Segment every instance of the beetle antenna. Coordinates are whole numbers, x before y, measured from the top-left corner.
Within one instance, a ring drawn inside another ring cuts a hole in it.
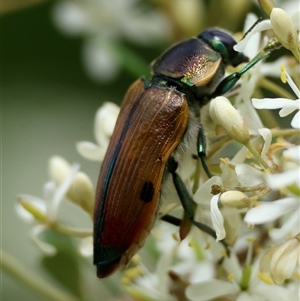
[[[262,17],[259,17],[259,19],[255,21],[253,25],[246,31],[241,40],[242,40],[256,27],[258,23],[260,23],[262,21]]]

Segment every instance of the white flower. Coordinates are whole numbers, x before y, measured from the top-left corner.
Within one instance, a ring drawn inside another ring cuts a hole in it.
[[[299,270],[300,259],[299,261],[300,249],[300,236],[298,232],[298,235],[275,247],[271,248],[268,252],[264,254],[260,261],[260,271],[264,273],[269,273],[271,276],[274,282],[278,284],[282,284],[285,280],[291,278],[293,273],[298,265]]]
[[[81,207],[92,217],[95,200],[95,192],[92,183],[90,179],[85,173],[78,171],[75,176],[66,194],[68,200]],[[71,166],[64,158],[57,156],[53,156],[49,161],[49,170],[50,176],[54,181],[57,186],[64,182],[68,175],[71,171]]]
[[[213,195],[211,190],[213,186],[220,186],[224,184],[221,178],[217,176],[214,176],[204,183],[196,192],[193,197],[194,201],[198,204],[197,210],[195,216],[195,220],[203,223],[207,225],[212,225],[212,227],[216,233],[216,241],[219,241],[225,238],[225,240],[229,245],[235,241],[240,222],[239,212],[231,208],[228,211],[228,208],[223,208],[220,211],[219,204],[220,194]],[[224,171],[227,168],[223,167]]]
[[[294,100],[292,100],[284,98],[269,98],[259,99],[253,98],[252,101],[254,107],[258,109],[281,109],[279,113],[280,117],[284,117],[290,114],[296,110],[298,110],[298,111],[294,116],[292,120],[291,125],[293,128],[300,128],[300,92],[296,85],[293,81],[291,77],[289,75],[284,69],[283,71],[286,77],[287,81],[287,82],[295,94],[298,99]]]
[[[49,227],[56,223],[56,219],[60,203],[61,203],[72,183],[79,168],[79,164],[74,164],[72,168],[67,176],[63,182],[57,187],[53,181],[47,182],[44,186],[44,200],[33,196],[27,195],[20,195],[18,198],[18,202],[16,206],[16,210],[20,217],[24,220],[28,222],[32,222],[35,220],[39,221],[42,224],[36,226],[32,228],[31,234],[34,240],[45,253],[49,255],[53,255],[56,253],[56,249],[51,245],[38,239],[38,235]]]
[[[258,265],[256,261],[254,264],[246,263],[243,268],[239,263],[235,253],[232,253],[231,258],[225,258],[223,266],[227,274],[227,280],[219,279],[212,279],[208,281],[194,283],[188,286],[186,290],[186,295],[190,301],[204,301],[218,299],[218,297],[228,297],[228,300],[247,301],[257,301],[274,300],[274,296],[276,296],[276,301],[295,300],[297,299],[289,299],[290,295],[287,289],[275,285],[271,286],[261,281],[258,277]]]
[[[79,35],[84,37],[83,53],[83,60],[87,71],[93,79],[103,81],[108,81],[112,79],[119,73],[120,65],[127,66],[132,69],[132,63],[128,61],[133,57],[127,56],[130,49],[124,49],[120,41],[124,39],[141,44],[150,44],[152,45],[165,39],[170,35],[170,27],[166,18],[161,14],[142,4],[138,4],[137,0],[129,0],[125,1],[121,0],[98,0],[70,1],[69,0],[57,2],[54,8],[53,13],[54,22],[61,30],[67,34],[75,36]],[[135,62],[135,68],[139,68],[137,60]]]
[[[155,243],[160,254],[159,260],[157,262],[154,272],[150,272],[145,266],[139,263],[139,269],[131,268],[125,271],[123,281],[126,291],[133,297],[139,300],[180,300],[181,296],[184,292],[185,287],[187,282],[202,281],[206,281],[211,279],[215,275],[214,264],[214,260],[209,251],[205,252],[201,246],[202,240],[199,236],[199,231],[196,230],[184,240],[180,242],[178,239],[174,239],[176,233],[178,229],[166,223],[161,223],[160,226],[152,231],[155,238]],[[128,279],[130,274],[133,279]],[[171,291],[175,288],[174,295]]]
[[[16,205],[16,210],[18,214],[24,221],[31,222],[37,221],[40,224],[33,226],[31,233],[32,238],[43,251],[49,255],[54,255],[57,251],[55,247],[45,242],[40,240],[38,236],[44,231],[48,229],[54,229],[63,233],[80,237],[86,237],[91,236],[92,230],[78,229],[67,227],[59,222],[57,217],[61,203],[64,199],[69,199],[78,204],[91,214],[91,206],[94,201],[91,198],[94,193],[91,186],[88,178],[84,174],[79,172],[79,165],[75,164],[71,167],[63,158],[55,156],[50,159],[50,168],[51,180],[44,185],[43,198],[27,195],[20,195],[18,198],[18,202]]]
[[[110,102],[106,102],[97,110],[95,118],[94,127],[94,132],[97,144],[90,142],[86,141],[78,142],[76,145],[78,152],[84,157],[90,160],[102,161],[106,152],[109,142],[111,136],[113,132],[120,109],[116,104]]]

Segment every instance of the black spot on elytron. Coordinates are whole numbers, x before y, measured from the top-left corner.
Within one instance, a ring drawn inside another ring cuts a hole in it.
[[[145,202],[146,203],[150,202],[152,200],[154,192],[154,187],[152,182],[148,181],[146,182],[145,182],[140,193],[140,197],[141,201]]]
[[[197,160],[198,160],[198,156],[196,154],[192,154],[192,159]]]

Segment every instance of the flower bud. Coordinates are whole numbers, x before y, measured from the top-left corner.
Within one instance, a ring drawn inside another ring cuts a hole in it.
[[[245,208],[249,206],[248,197],[247,195],[242,192],[238,191],[227,191],[223,193],[222,193],[220,197],[220,201],[221,201],[223,205],[227,206],[227,207],[240,209],[241,208]]]
[[[283,10],[279,8],[273,8],[270,16],[270,20],[272,25],[273,30],[277,38],[282,45],[286,48],[292,51],[296,58],[299,60],[300,56],[299,42],[298,39],[297,31],[291,19],[287,13]]]
[[[86,174],[82,172],[78,172],[75,177],[66,195],[69,200],[76,204],[80,206],[88,213],[92,216],[93,214],[93,210],[95,199],[95,194],[94,190],[93,185],[90,179]]]
[[[93,215],[93,209],[95,197],[95,194],[92,182],[86,174],[82,172],[77,172],[66,194],[67,198],[72,202],[80,206],[87,212],[91,215]],[[71,171],[71,166],[64,158],[57,156],[53,156],[49,162],[49,169],[50,175],[53,179],[56,185],[60,185],[64,181]]]
[[[219,124],[223,126],[228,133],[237,141],[243,144],[246,144],[250,138],[247,126],[244,119],[225,97],[221,96],[212,100],[210,104],[209,111],[210,116],[215,124]]]
[[[282,284],[285,279],[289,279],[292,275],[295,269],[297,264],[299,264],[300,240],[300,233],[294,237],[279,245],[271,249],[265,254],[263,256],[260,261],[260,271],[264,273],[270,273],[271,277],[276,284]]]
[[[94,131],[96,136],[97,141],[99,145],[107,147],[110,138],[114,129],[116,122],[120,109],[116,104],[109,102],[105,102],[97,111],[95,119]]]
[[[49,161],[48,169],[50,178],[54,181],[56,185],[58,185],[62,183],[70,172],[71,170],[71,166],[63,157],[57,156],[52,156]]]

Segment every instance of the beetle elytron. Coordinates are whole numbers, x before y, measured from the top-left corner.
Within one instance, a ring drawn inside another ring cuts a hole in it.
[[[223,94],[232,88],[241,76],[245,72],[267,55],[257,57],[247,64],[242,70],[222,79],[227,65],[236,66],[249,60],[244,54],[236,52],[233,48],[236,42],[231,35],[217,28],[211,28],[200,33],[197,37],[186,40],[175,45],[160,56],[152,66],[152,79],[148,81],[144,79],[139,79],[132,84],[125,96],[101,169],[98,181],[94,217],[94,263],[97,268],[97,276],[102,279],[114,272],[120,266],[128,263],[131,258],[143,244],[153,226],[158,212],[162,183],[167,174],[171,174],[178,194],[187,215],[193,224],[209,233],[215,235],[212,229],[195,221],[191,198],[176,171],[178,159],[193,139],[197,139],[197,152],[203,164],[205,155],[205,138],[200,119],[200,108],[212,98]]]

